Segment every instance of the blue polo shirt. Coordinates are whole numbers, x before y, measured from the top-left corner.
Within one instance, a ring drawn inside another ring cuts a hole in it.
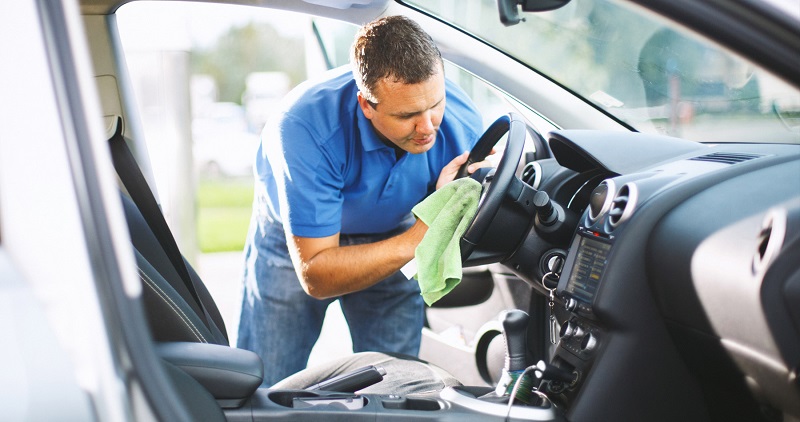
[[[325,237],[336,234],[363,234],[384,233],[396,228],[411,215],[410,209],[434,190],[441,169],[460,153],[470,150],[482,132],[481,116],[467,95],[451,81],[446,80],[446,108],[434,147],[422,154],[405,154],[397,161],[395,150],[381,141],[359,107],[356,97],[358,90],[349,67],[329,71],[321,82],[307,82],[298,86],[285,99],[280,112],[264,127],[255,165],[257,176],[256,194],[267,196],[257,200],[265,206],[256,211],[268,213],[269,218],[288,225],[293,235],[314,238]]]

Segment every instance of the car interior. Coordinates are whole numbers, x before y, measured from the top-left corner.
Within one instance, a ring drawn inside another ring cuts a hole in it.
[[[470,153],[471,161],[482,161],[496,145],[503,144],[496,166],[471,175],[483,185],[479,210],[459,243],[466,274],[460,286],[430,312],[456,309],[486,327],[459,360],[434,344],[419,358],[362,356],[349,366],[320,369],[269,388],[261,387],[263,364],[255,353],[231,347],[224,321],[212,295],[180,250],[153,191],[145,138],[121,47],[115,13],[125,0],[80,0],[80,8],[112,163],[118,177],[121,201],[142,293],[127,314],[146,322],[146,338],[131,358],[144,395],[158,419],[257,421],[475,420],[581,421],[612,420],[682,421],[800,421],[800,130],[789,128],[788,141],[704,142],[637,130],[545,76],[411,3],[385,0],[318,1],[235,0],[240,6],[284,9],[359,24],[384,15],[404,14],[419,22],[438,42],[445,60],[470,71],[534,110],[511,106],[491,124]],[[778,21],[773,32],[756,36],[738,53],[776,72],[795,92],[800,84],[797,60],[757,49],[759,40],[798,46],[800,30],[773,15],[759,15]],[[509,26],[534,9],[551,10],[569,1],[499,1],[499,19]],[[638,7],[700,27],[694,5],[683,11],[658,1],[640,1]],[[484,302],[499,283],[513,298],[503,312],[486,316],[471,308]],[[746,25],[747,2],[734,2],[728,8],[730,22]],[[740,39],[710,26],[705,35],[735,49]],[[556,129],[542,131],[529,115],[544,116]],[[406,384],[425,378],[439,387],[408,388]]]

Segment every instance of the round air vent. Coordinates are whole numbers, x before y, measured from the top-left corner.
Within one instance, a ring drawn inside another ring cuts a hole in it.
[[[526,164],[522,171],[521,178],[522,181],[532,187],[538,191],[542,176],[542,169],[539,163],[534,161]]]
[[[612,228],[615,228],[628,219],[633,212],[638,198],[638,191],[636,185],[631,183],[627,183],[621,187],[612,201],[609,212],[608,222]]]
[[[593,190],[590,196],[589,203],[589,213],[588,215],[590,223],[594,223],[606,212],[610,209],[612,203],[613,195],[616,190],[616,186],[613,180],[609,179],[604,181]]]

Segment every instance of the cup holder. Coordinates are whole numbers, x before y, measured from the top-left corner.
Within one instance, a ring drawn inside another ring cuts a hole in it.
[[[393,398],[383,399],[382,402],[383,407],[387,409],[413,410],[420,411],[435,411],[443,409],[443,405],[440,401],[433,399],[399,397],[397,398]]]
[[[314,393],[309,391],[289,391],[283,390],[281,391],[273,391],[268,394],[268,398],[273,402],[282,406],[290,408],[294,408],[294,398],[308,398],[319,397],[319,394]]]
[[[269,392],[268,396],[269,400],[281,406],[296,409],[333,410],[358,410],[367,405],[368,401],[365,397],[348,393],[319,394],[314,392],[303,390],[285,390]]]

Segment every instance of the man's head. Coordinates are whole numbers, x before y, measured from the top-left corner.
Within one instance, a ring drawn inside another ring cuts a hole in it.
[[[351,53],[351,62],[355,79],[359,88],[358,101],[362,110],[380,136],[402,149],[411,153],[423,153],[433,146],[445,109],[445,87],[441,55],[433,40],[414,22],[402,16],[391,16],[374,21],[362,27],[356,36]]]

